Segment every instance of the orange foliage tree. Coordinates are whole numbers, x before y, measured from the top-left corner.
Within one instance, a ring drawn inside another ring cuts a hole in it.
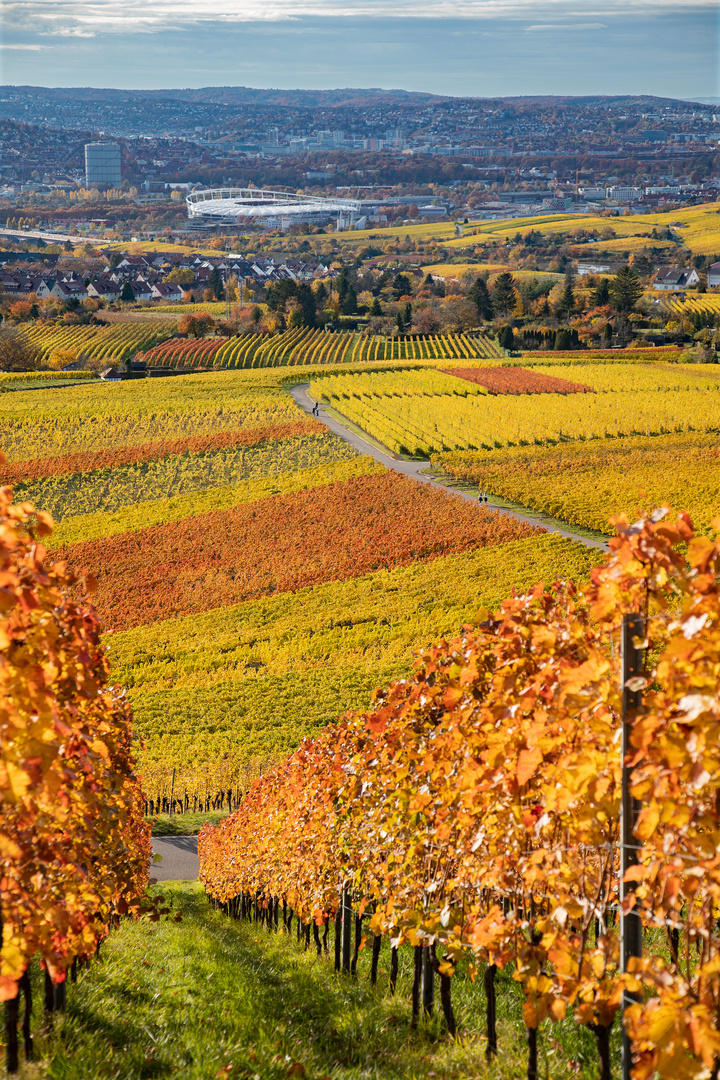
[[[25,503],[13,505],[11,488],[0,490],[0,914],[3,935],[0,956],[0,996],[16,1014],[20,984],[29,992],[28,965],[38,955],[50,981],[61,985],[72,960],[91,956],[114,918],[129,911],[143,911],[151,850],[138,779],[133,772],[131,711],[122,693],[108,685],[109,663],[100,639],[101,624],[93,608],[71,597],[77,580],[62,563],[50,564],[41,538],[51,532],[51,520]],[[12,1070],[15,1047],[8,1045],[8,1067]]]

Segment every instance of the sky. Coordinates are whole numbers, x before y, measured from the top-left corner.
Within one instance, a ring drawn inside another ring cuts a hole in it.
[[[720,10],[715,0],[582,0],[368,0],[111,0],[0,0],[3,23],[1,82],[11,84],[149,89],[214,86],[326,89],[352,87],[398,88],[458,96],[645,94],[690,99],[720,96],[718,56]]]

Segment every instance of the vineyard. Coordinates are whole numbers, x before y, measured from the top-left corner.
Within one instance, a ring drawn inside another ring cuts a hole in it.
[[[438,455],[432,460],[448,477],[476,485],[482,490],[581,527],[607,532],[609,519],[615,511],[633,515],[641,509],[664,504],[686,506],[700,532],[707,532],[720,506],[720,470],[716,435],[684,433],[647,438],[633,438],[564,443],[557,446],[512,448],[479,453],[463,451]]]
[[[96,377],[95,372],[89,371],[34,371],[21,373],[5,372],[0,372],[0,390],[11,390],[19,386],[24,386],[29,383],[41,385],[46,383],[61,384],[65,382],[74,382],[93,381]]]
[[[31,993],[39,958],[58,985],[84,961],[78,987],[108,975],[84,964],[124,911],[143,914],[149,840],[142,813],[233,808],[233,814],[200,838],[202,877],[216,910],[195,906],[217,937],[191,923],[209,972],[219,972],[230,934],[246,935],[233,978],[264,969],[265,946],[248,934],[290,926],[319,957],[336,941],[338,968],[366,972],[376,986],[371,1010],[352,1020],[355,1043],[392,999],[390,1029],[417,1064],[416,1076],[434,1071],[432,1054],[516,1051],[515,1029],[525,1030],[530,1076],[537,1079],[539,1056],[576,1030],[597,1047],[603,1080],[616,1058],[622,986],[642,996],[626,1011],[641,1080],[659,1075],[706,1080],[720,1051],[716,859],[720,773],[716,763],[720,548],[709,538],[718,512],[717,425],[720,376],[712,366],[667,363],[674,353],[534,355],[514,364],[498,356],[466,355],[482,339],[454,338],[441,357],[358,356],[354,349],[383,340],[300,331],[261,338],[258,349],[302,339],[306,366],[282,359],[236,370],[216,358],[249,339],[167,342],[157,349],[213,347],[212,372],[1,396],[2,476],[22,505],[3,535],[16,600],[3,613],[13,663],[1,668],[14,711],[1,723],[3,812],[3,993]],[[656,515],[631,528],[622,520],[608,556],[501,512],[386,469],[297,408],[287,387],[309,381],[311,394],[396,451],[436,452],[432,465],[454,481],[606,534],[611,514],[669,501],[692,512],[669,524]],[[112,1060],[83,1044],[99,1075],[119,1075],[129,1041],[122,1014],[152,974],[172,965],[178,975],[156,1013],[178,1007],[183,1029],[199,977],[152,950],[171,931],[123,921],[108,943],[135,935],[139,958],[122,968],[107,1028]],[[643,697],[632,731],[640,852],[638,865],[619,892],[620,718],[635,705],[621,687],[621,621],[638,610],[647,614],[632,692]],[[629,974],[619,975],[619,909],[633,889],[645,928],[644,955]],[[178,1064],[189,1075],[248,1076],[223,1033],[202,1066]],[[257,1039],[258,1076],[305,1075],[275,1030],[271,1055]],[[137,1075],[162,1075],[161,1056],[132,1057]],[[213,1016],[224,1026],[234,982],[223,998],[213,983]],[[594,1074],[573,1055],[557,1076]],[[29,516],[28,502],[51,512],[55,522]],[[277,967],[263,1001],[277,996]],[[446,1076],[477,1075],[460,1063]],[[80,576],[94,589],[87,609]],[[335,360],[315,350],[336,342]],[[345,1013],[327,1023],[346,1032]],[[165,910],[155,894],[150,919]]]
[[[394,474],[362,476],[322,488],[206,513],[165,525],[56,549],[58,557],[98,578],[95,601],[107,626],[115,631],[165,619],[179,612],[199,612],[212,606],[229,605],[248,598],[297,589],[332,579],[344,579],[445,554],[504,542],[534,533],[533,528]],[[374,515],[382,516],[384,530],[374,528]]]
[[[556,394],[550,410],[545,395],[491,395],[471,391],[485,389],[463,380],[469,391],[460,395],[456,378],[438,373],[413,373],[413,381],[404,391],[397,388],[402,375],[380,372],[326,376],[312,384],[310,393],[317,400],[322,399],[395,453],[423,456],[442,451],[554,443],[566,441],[690,431],[707,432],[718,430],[719,374],[700,373],[692,366],[620,365],[585,365],[582,375],[595,394]],[[550,375],[539,365],[532,369],[540,375]],[[436,382],[441,378],[448,380],[449,391]]]
[[[670,314],[676,315],[713,314],[720,314],[720,295],[711,293],[697,295],[687,294],[680,299],[664,299],[662,303],[663,309]]]
[[[538,580],[551,580],[558,572],[576,578],[586,577],[598,555],[565,539],[540,534],[429,560],[274,595],[114,633],[112,640],[116,677],[127,687],[138,727],[144,739],[143,770],[151,791],[169,792],[172,769],[177,767],[176,792],[213,792],[229,785],[215,777],[227,775],[228,761],[233,764],[232,780],[245,769],[243,763],[289,753],[306,737],[351,708],[365,708],[375,687],[408,673],[418,642],[429,642],[439,633],[453,634],[483,606],[496,606],[511,588],[528,588]]]
[[[182,483],[188,487],[183,493],[160,497],[176,478],[178,466],[169,459],[164,468],[151,473],[120,474],[117,478],[123,486],[119,493],[105,476],[77,478],[73,486],[59,493],[50,491],[48,498],[59,495],[61,519],[46,542],[52,547],[140,530],[205,513],[273,497],[279,494],[306,490],[382,470],[371,458],[350,456],[348,444],[330,435],[324,440],[290,440],[265,452],[240,455],[235,468],[227,469],[227,458],[208,457],[182,472]],[[97,510],[103,492],[111,492],[115,509]],[[224,474],[229,483],[219,484]],[[310,460],[324,464],[302,464]]]
[[[176,332],[176,323],[172,320],[146,322],[118,323],[106,326],[45,326],[38,322],[23,327],[23,332],[30,342],[39,350],[41,363],[47,363],[54,351],[61,350],[73,353],[79,359],[106,361],[110,364],[122,363],[140,350],[147,349]]]
[[[3,396],[0,417],[3,450],[9,462],[55,457],[78,453],[92,454],[102,449],[139,445],[157,441],[298,422],[297,408],[275,379],[262,372],[242,375],[218,372],[211,375],[188,376],[181,379],[158,379],[55,389],[50,398],[42,395],[8,394]]]
[[[588,393],[593,390],[588,386],[539,372],[521,368],[496,367],[484,369],[477,368],[469,369],[443,369],[444,374],[463,379],[483,386],[492,394]]]
[[[238,369],[301,365],[316,365],[364,362],[460,359],[496,359],[505,355],[494,342],[483,336],[452,335],[432,337],[417,336],[392,338],[367,336],[348,331],[330,332],[297,328],[278,334],[256,333],[228,339],[191,340],[171,339],[139,355],[136,359],[145,361],[149,367],[182,368],[186,367]]]
[[[209,452],[172,454],[125,466],[100,468],[85,472],[53,476],[18,485],[17,494],[28,500],[42,503],[59,523],[76,516],[91,514],[100,506],[107,515],[163,498],[167,491],[172,491],[174,499],[190,499],[212,489],[235,486],[241,479],[248,482],[281,473],[307,469],[331,462],[350,460],[354,456],[350,447],[335,435],[311,433],[281,436],[275,440],[264,440],[248,446],[243,444]]]
[[[687,514],[672,524],[655,515],[632,527],[622,518],[605,562],[584,589],[563,581],[508,598],[494,615],[488,611],[460,637],[425,650],[412,675],[377,693],[374,707],[329,726],[256,781],[237,812],[200,835],[201,878],[211,899],[230,917],[260,919],[271,932],[294,919],[307,948],[312,931],[318,958],[334,924],[336,971],[354,972],[362,936],[372,935],[373,983],[383,937],[391,946],[390,992],[394,990],[401,946],[413,951],[412,1028],[432,1007],[436,979],[447,1033],[457,1036],[452,987],[466,973],[483,981],[488,1059],[502,1052],[496,1021],[498,972],[509,967],[522,1000],[529,1080],[538,1080],[542,1032],[570,1017],[594,1035],[602,1080],[612,1076],[611,1032],[621,1010],[637,1077],[707,1078],[720,1051],[720,934],[717,926],[720,763],[717,754],[720,642],[720,544],[696,537]]]

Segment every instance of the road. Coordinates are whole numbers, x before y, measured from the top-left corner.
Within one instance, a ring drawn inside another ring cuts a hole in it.
[[[424,472],[431,464],[430,460],[408,461],[395,457],[386,450],[382,450],[347,427],[326,412],[321,405],[318,418],[334,433],[349,443],[362,454],[368,454],[387,468],[444,491],[459,495],[466,500],[477,504],[476,496],[441,483]],[[541,528],[551,534],[559,535],[587,547],[607,550],[607,543],[598,540],[587,538],[527,515],[488,502],[484,508],[508,515],[512,518]],[[309,383],[301,383],[290,389],[291,395],[298,405],[310,414],[316,402],[308,393]]]
[[[185,880],[196,880],[199,874],[199,866],[197,850],[197,836],[169,836],[152,838],[153,853],[161,855],[161,862],[152,864],[150,868],[150,878],[158,881]]]
[[[57,233],[40,230],[17,230],[4,228],[0,228],[0,235],[11,237],[17,239],[40,239],[46,242],[63,244],[68,241],[72,244],[77,245],[88,241],[88,237],[71,236],[64,233]]]

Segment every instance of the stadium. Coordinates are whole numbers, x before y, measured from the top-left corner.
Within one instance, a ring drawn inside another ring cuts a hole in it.
[[[186,197],[189,218],[213,221],[217,224],[231,224],[240,219],[252,219],[265,228],[288,228],[294,224],[325,224],[336,219],[339,228],[346,228],[352,225],[359,225],[361,203],[357,200],[304,195],[253,188],[238,188],[231,187],[194,191]]]

